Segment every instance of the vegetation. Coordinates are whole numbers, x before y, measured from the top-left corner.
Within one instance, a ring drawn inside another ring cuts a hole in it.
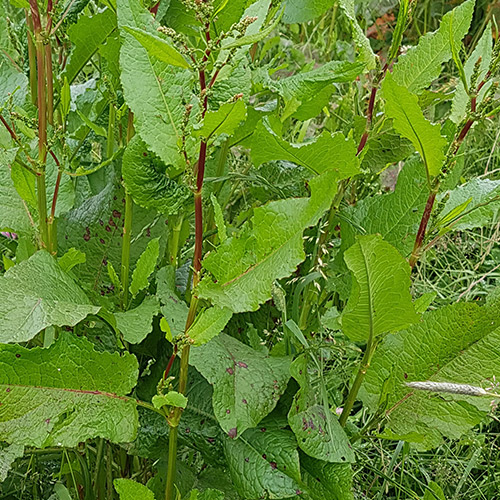
[[[500,181],[497,150],[500,47],[494,6],[478,0],[460,2],[319,0],[160,0],[4,0],[0,5],[0,410],[0,499],[100,500],[348,499],[497,499],[500,479],[496,406],[500,398],[500,292]]]

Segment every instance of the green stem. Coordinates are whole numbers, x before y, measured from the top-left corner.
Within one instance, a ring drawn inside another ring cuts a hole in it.
[[[108,129],[107,133],[106,156],[107,160],[113,156],[114,148],[114,133],[115,125],[116,109],[113,103],[110,103],[109,108]]]
[[[130,253],[133,209],[133,201],[131,195],[125,191],[125,214],[123,232],[121,268],[121,280],[122,288],[121,305],[123,310],[126,310],[128,306],[129,270],[130,266]],[[134,133],[133,120],[133,113],[129,110],[127,132],[127,143],[130,141]],[[109,153],[112,148],[110,144],[110,137],[108,134],[108,140],[107,149]]]
[[[125,214],[123,232],[121,268],[122,298],[121,304],[123,310],[126,310],[128,306],[129,270],[130,264],[130,257],[131,235],[133,211],[133,201],[131,195],[127,193],[125,195]]]
[[[94,489],[97,489],[101,467],[102,459],[103,458],[104,446],[105,443],[103,438],[99,438],[97,448],[97,453],[94,472],[94,480],[93,478]]]
[[[355,379],[345,402],[342,413],[339,419],[339,423],[344,427],[350,414],[357,397],[360,388],[369,367],[372,358],[376,348],[376,344],[372,338],[370,338],[367,344],[366,349]]]
[[[106,465],[107,489],[107,500],[113,500],[114,496],[113,489],[113,467],[112,447],[111,443],[107,443],[107,461]]]

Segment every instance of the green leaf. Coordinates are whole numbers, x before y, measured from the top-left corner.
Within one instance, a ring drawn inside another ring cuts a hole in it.
[[[356,18],[355,5],[355,0],[341,0],[340,5],[349,21],[351,26],[352,34],[354,40],[356,44],[356,47],[360,55],[360,60],[366,64],[366,70],[373,70],[376,66],[376,57],[371,47],[369,40],[360,26]]]
[[[179,68],[149,56],[148,52],[134,36],[121,29],[122,44],[120,53],[121,77],[125,99],[133,112],[137,130],[141,138],[160,158],[167,165],[184,162],[179,150],[182,140],[182,128],[185,112],[185,105],[191,102],[195,105],[192,115],[196,115],[196,104],[191,89],[194,75],[188,70]],[[117,0],[118,14],[118,24],[120,28],[124,26],[135,29],[144,30],[151,35],[156,36],[156,29],[159,25],[148,11],[136,0]]]
[[[180,298],[176,291],[175,284],[175,268],[172,266],[166,266],[159,270],[156,277],[157,283],[157,295],[160,300],[162,305],[161,310],[169,327],[172,339],[184,334],[187,317],[189,308],[187,304]]]
[[[15,159],[17,152],[17,148],[8,150],[0,149],[0,231],[11,231],[22,234],[30,235],[34,232],[28,216],[27,206],[26,206],[16,190],[11,175],[10,168]]]
[[[382,85],[383,92],[386,103],[385,107],[386,113],[389,118],[393,118],[393,125],[395,130],[401,135],[409,139],[420,154],[428,171],[429,175],[434,176],[438,175],[445,157],[443,151],[447,144],[446,138],[441,136],[439,124],[431,124],[424,116],[421,109],[418,104],[418,97],[412,94],[405,88],[397,84],[389,72],[386,76]]]
[[[265,28],[259,31],[253,32],[253,30],[247,29],[247,32],[251,31],[251,33],[247,34],[232,41],[228,39],[228,43],[221,45],[224,50],[232,49],[240,47],[247,45],[251,45],[256,43],[267,37],[278,25],[281,18],[283,14],[284,10],[281,11],[275,18],[271,24]]]
[[[425,313],[422,322],[396,334],[386,337],[375,353],[360,392],[361,399],[373,411],[378,407],[382,385],[389,384],[384,407],[389,410],[388,428],[399,436],[415,432],[423,436],[423,441],[419,446],[429,448],[436,446],[442,442],[443,437],[457,438],[482,420],[490,409],[490,401],[487,399],[448,393],[445,398],[437,396],[430,392],[411,389],[405,383],[415,381],[454,382],[486,387],[487,381],[500,376],[500,359],[497,347],[500,341],[500,320],[497,302],[483,307],[473,304],[457,304]]]
[[[300,0],[288,0],[285,5],[285,10],[283,18],[284,22],[289,24],[294,23],[300,23],[309,21],[321,15],[334,5],[334,0],[310,0],[306,1]]]
[[[227,232],[221,207],[216,197],[211,192],[210,199],[213,207],[214,213],[214,218],[218,233],[219,240],[222,244],[227,238]]]
[[[200,492],[197,490],[192,490],[190,495],[189,500],[224,500],[224,493],[218,490],[208,488],[202,492]]]
[[[352,138],[346,139],[341,132],[337,132],[333,135],[325,131],[314,141],[297,144],[288,143],[276,135],[267,122],[263,120],[257,127],[252,138],[251,151],[252,161],[256,167],[274,160],[286,160],[305,167],[317,174],[330,170],[336,173],[338,180],[359,174],[359,161],[356,156],[356,147]]]
[[[457,220],[449,222],[451,229],[456,230],[472,229],[485,226],[498,220],[500,207],[500,181],[494,181],[487,179],[480,179],[476,178],[448,192],[448,198],[444,206],[440,219],[442,220],[453,214],[454,210],[466,203],[465,212],[458,216]]]
[[[144,142],[136,135],[128,145],[123,156],[122,169],[123,180],[127,191],[132,197],[135,203],[144,208],[154,209],[163,214],[176,214],[191,201],[192,194],[187,187],[169,178],[164,164],[155,154],[150,152]]]
[[[450,40],[450,33],[453,33],[454,46],[461,47],[461,40],[468,32],[474,10],[475,0],[468,0],[443,16],[439,29],[420,38],[418,45],[408,51],[406,55],[402,56],[394,67],[393,73],[394,81],[405,88],[410,92],[417,93],[430,85],[440,75],[442,64],[450,60],[452,56]]]
[[[51,347],[46,349],[38,348],[29,349],[16,345],[0,345],[0,389],[2,393],[2,411],[0,417],[0,439],[13,443],[41,448],[49,446],[77,447],[78,443],[92,438],[101,437],[116,442],[126,442],[134,439],[138,424],[135,400],[125,397],[135,385],[138,374],[138,365],[135,357],[127,353],[123,354],[103,352],[97,353],[90,342],[84,338],[79,338],[66,332],[61,332],[59,337]]]
[[[465,77],[470,87],[471,79],[477,61],[481,58],[476,84],[482,81],[488,71],[492,56],[492,47],[491,24],[488,24],[482,36],[478,42],[474,50],[464,65]],[[458,125],[466,116],[467,106],[470,102],[470,98],[466,91],[462,82],[460,81],[457,86],[457,88],[453,98],[450,119]],[[484,85],[476,99],[478,106],[483,100],[492,83],[491,80]]]
[[[68,272],[78,264],[82,264],[86,262],[86,257],[85,253],[81,252],[81,251],[74,248],[70,248],[65,254],[58,258],[59,267],[60,266],[64,272]]]
[[[428,195],[428,188],[425,178],[423,165],[418,161],[413,161],[406,162],[398,177],[395,192],[386,194],[363,198],[355,207],[349,207],[345,212],[346,218],[349,222],[342,222],[342,244],[344,249],[348,248],[355,242],[356,226],[364,228],[364,234],[373,234],[380,233],[386,241],[398,249],[403,256],[408,256],[413,247],[415,238]]]
[[[207,141],[223,134],[230,136],[234,133],[237,128],[246,118],[246,105],[242,99],[239,99],[234,102],[223,104],[216,112],[208,112],[205,116],[199,128],[195,127],[192,134],[196,137],[202,137]]]
[[[152,397],[152,402],[156,409],[161,409],[164,405],[178,407],[185,409],[187,405],[188,398],[182,394],[175,391],[171,391],[164,395],[156,395]]]
[[[208,342],[213,338],[220,334],[229,321],[232,316],[232,311],[228,308],[225,307],[221,308],[216,306],[206,309],[198,315],[195,322],[186,333],[189,338],[194,341],[193,345],[198,346],[202,345]]]
[[[409,288],[411,284],[410,275],[411,271],[407,262],[396,249],[382,239],[380,235],[359,236],[357,242],[345,252],[344,258],[353,275],[354,279],[349,300],[342,315],[342,327],[345,334],[354,341],[362,342],[380,337],[385,334],[397,331],[419,321],[420,317],[415,312]]]
[[[28,90],[28,79],[24,73],[17,70],[5,56],[0,59],[0,108],[3,108],[7,101],[12,97],[14,106],[15,105],[23,106]]]
[[[71,42],[74,47],[71,52],[68,62],[63,73],[63,78],[67,79],[70,84],[74,81],[76,77],[97,51],[107,38],[116,28],[116,15],[111,9],[107,8],[103,11],[98,13],[91,17],[81,16],[76,24],[72,25],[68,30],[68,34]]]
[[[283,429],[271,421],[263,421],[258,428],[246,430],[237,440],[226,439],[224,450],[232,480],[238,493],[244,498],[271,498],[278,499],[294,497],[301,488],[300,467],[296,441],[292,432]]]
[[[123,312],[118,312],[114,314],[118,330],[122,333],[125,341],[133,344],[137,344],[143,341],[152,330],[152,325],[153,317],[159,313],[159,303],[157,297],[146,297],[140,305],[133,309]]]
[[[262,84],[267,88],[283,97],[286,103],[294,99],[300,102],[316,99],[321,90],[334,83],[346,83],[354,81],[364,68],[363,64],[344,61],[331,61],[318,68],[313,69],[309,71],[301,72],[289,77],[280,79],[271,79],[267,68],[260,69],[257,74]]]
[[[251,221],[245,224],[240,232],[229,238],[203,260],[203,266],[211,274],[204,277],[198,287],[198,295],[221,307],[227,307],[234,312],[254,311],[260,304],[271,298],[272,283],[276,280],[288,276],[305,257],[302,237],[304,229],[315,224],[330,205],[336,190],[336,172],[330,171],[322,175],[314,178],[310,181],[311,197],[276,201],[255,209]]]
[[[14,464],[15,460],[23,456],[24,452],[24,446],[17,444],[13,444],[9,445],[0,447],[0,485],[7,477],[8,473]]]
[[[430,480],[429,485],[430,490],[426,490],[424,495],[423,500],[446,500],[446,498],[442,489],[436,482]]]
[[[155,269],[159,254],[159,238],[155,238],[149,242],[146,248],[140,257],[134,270],[131,284],[129,288],[131,294],[134,296],[140,291],[149,286],[149,282],[148,279]]]
[[[322,500],[326,499],[333,500],[353,500],[353,474],[351,464],[332,463],[324,462],[302,454],[301,456],[302,478],[307,488],[308,497],[312,500]]]
[[[27,260],[20,263],[9,270],[0,278],[0,342],[24,342],[29,340],[45,328],[53,325],[60,326],[74,326],[88,315],[97,313],[100,308],[93,305],[78,285],[61,268],[53,257],[47,251],[39,251]]]
[[[113,482],[115,488],[120,497],[120,500],[155,500],[154,493],[145,486],[130,479],[121,479],[115,479]]]
[[[213,398],[214,413],[221,427],[231,438],[235,438],[249,428],[254,427],[274,408],[279,398],[284,391],[290,376],[289,372],[290,358],[270,357],[262,355],[232,337],[222,334],[202,346],[191,349],[190,362],[214,387]]]
[[[425,293],[414,301],[414,303],[415,311],[419,314],[426,312],[431,303],[433,302],[437,295],[437,293],[435,292],[429,292]]]
[[[189,68],[190,66],[181,54],[165,40],[157,36],[151,34],[143,30],[126,26],[125,25],[120,27],[134,36],[147,51],[149,55],[159,60],[169,64],[183,68]]]
[[[354,453],[344,430],[341,426],[338,419],[329,408],[327,397],[323,397],[322,391],[313,387],[308,371],[308,361],[306,355],[301,355],[293,363],[291,369],[292,375],[297,381],[300,387],[291,405],[288,415],[288,422],[297,439],[300,448],[310,456],[328,462],[337,463],[354,462]]]

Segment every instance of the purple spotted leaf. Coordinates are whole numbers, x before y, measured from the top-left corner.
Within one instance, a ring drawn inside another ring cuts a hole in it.
[[[214,386],[213,399],[213,407],[215,415],[224,431],[232,438],[238,437],[247,429],[255,426],[267,415],[271,412],[286,387],[289,377],[290,357],[269,357],[255,351],[246,345],[227,335],[221,334],[203,346],[192,349],[190,361],[205,378]]]

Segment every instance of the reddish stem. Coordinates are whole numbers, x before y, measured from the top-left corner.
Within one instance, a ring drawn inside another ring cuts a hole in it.
[[[437,193],[437,189],[433,189],[430,193],[428,198],[426,204],[421,220],[417,234],[413,250],[409,260],[410,267],[413,268],[418,260],[420,255],[420,250],[423,243],[435,200]]]

